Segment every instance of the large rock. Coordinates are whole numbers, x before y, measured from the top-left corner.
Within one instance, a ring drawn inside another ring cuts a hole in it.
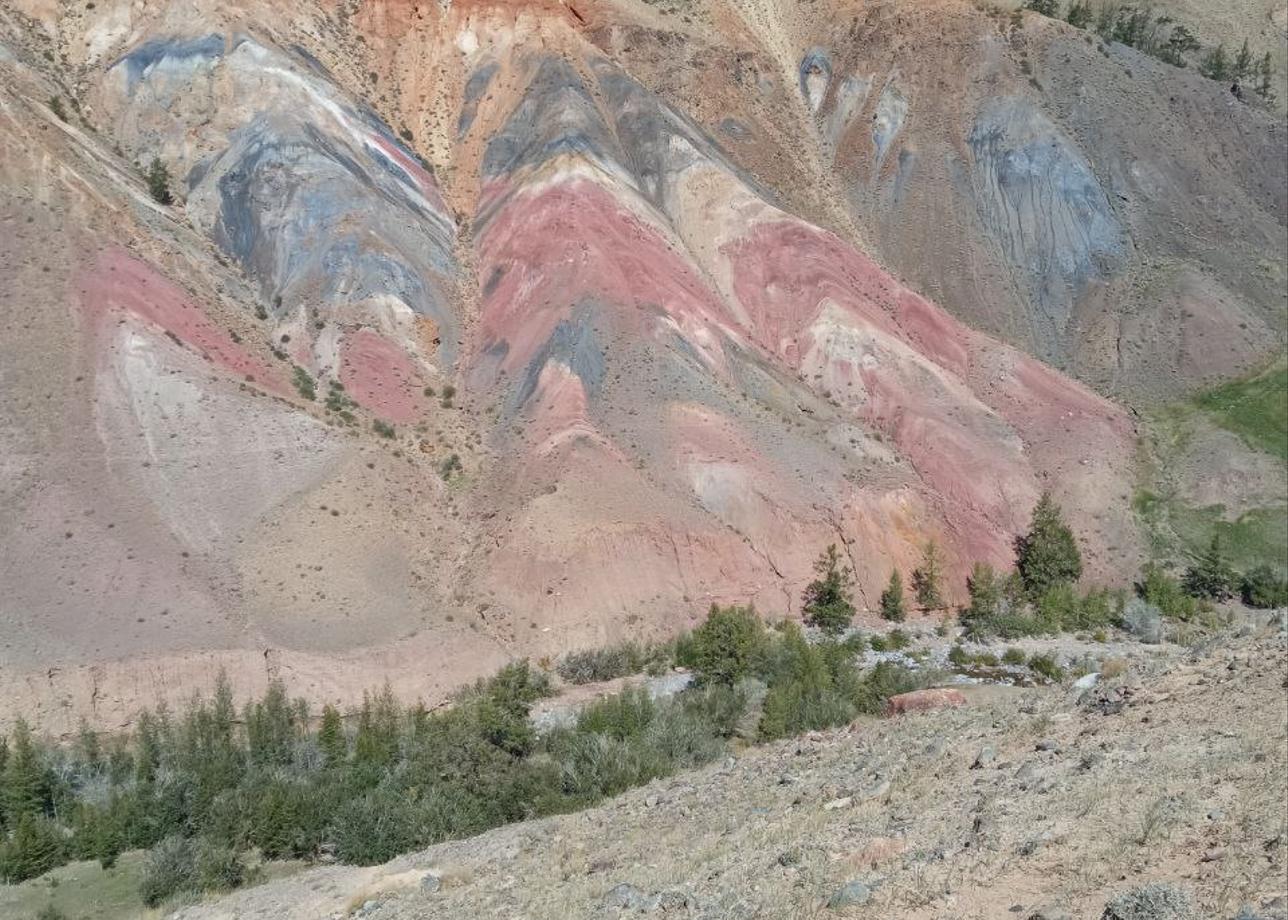
[[[966,705],[966,698],[959,690],[948,688],[936,688],[913,691],[893,696],[887,701],[887,715],[892,716],[916,712],[922,712],[946,708],[953,708]]]

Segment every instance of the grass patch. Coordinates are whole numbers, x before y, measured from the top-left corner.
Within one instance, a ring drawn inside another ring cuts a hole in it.
[[[122,854],[111,869],[103,870],[97,861],[74,862],[53,870],[43,876],[16,885],[0,886],[0,916],[22,920],[35,917],[50,904],[70,920],[131,920],[140,916],[142,909],[139,896],[139,885],[147,858],[147,851],[132,851]]]
[[[1288,463],[1288,363],[1281,361],[1273,367],[1251,378],[1228,383],[1202,393],[1194,399],[1195,405],[1206,412],[1216,424],[1238,435],[1250,446],[1270,454]]]
[[[1185,501],[1174,480],[1174,471],[1186,463],[1199,432],[1211,425],[1235,434],[1248,448],[1288,463],[1288,363],[1281,361],[1259,375],[1213,388],[1189,399],[1150,412],[1139,459],[1141,478],[1131,504],[1149,541],[1150,557],[1183,565],[1203,552],[1214,535],[1219,536],[1230,562],[1241,571],[1264,565],[1280,570],[1288,556],[1288,507],[1269,492],[1236,518],[1221,504],[1198,506]]]

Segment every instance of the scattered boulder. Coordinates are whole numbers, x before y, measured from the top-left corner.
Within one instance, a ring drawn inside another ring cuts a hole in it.
[[[935,688],[908,692],[890,697],[887,702],[887,715],[891,716],[910,713],[930,711],[939,709],[960,707],[966,705],[966,697],[958,690],[950,688]]]
[[[633,885],[626,883],[621,883],[610,890],[605,896],[602,902],[604,907],[643,911],[650,910],[657,906],[657,899],[646,895]]]
[[[422,876],[420,883],[420,887],[423,892],[431,893],[438,892],[442,886],[442,880],[437,874],[431,871]]]
[[[1083,691],[1091,689],[1098,683],[1100,674],[1093,672],[1082,676],[1072,683],[1073,689]]]
[[[1026,920],[1072,920],[1072,915],[1061,909],[1054,907],[1045,906],[1036,910],[1029,914]]]
[[[861,881],[857,880],[851,880],[835,892],[828,901],[827,906],[833,910],[865,904],[871,899],[872,893],[870,887]]]
[[[980,750],[972,764],[971,769],[982,769],[992,764],[996,761],[997,757],[995,749],[991,746],[984,746]]]
[[[602,906],[611,909],[623,909],[647,914],[655,911],[670,912],[698,907],[697,901],[688,893],[677,890],[669,890],[648,894],[627,883],[622,883],[610,890],[603,898]]]

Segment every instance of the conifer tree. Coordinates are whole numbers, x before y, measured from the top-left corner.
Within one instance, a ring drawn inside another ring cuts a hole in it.
[[[880,599],[880,607],[882,618],[892,622],[903,622],[906,618],[906,609],[902,577],[897,567],[892,573],[889,582]]]
[[[1257,82],[1255,90],[1260,97],[1267,101],[1271,101],[1274,97],[1272,86],[1273,82],[1274,68],[1269,50],[1262,57],[1257,70]]]
[[[832,543],[815,563],[814,568],[819,577],[808,585],[803,598],[804,604],[803,609],[807,621],[829,635],[839,635],[851,624],[854,613],[851,591],[852,574],[848,567],[842,567],[836,545]]]
[[[324,707],[318,734],[318,742],[326,767],[335,767],[343,764],[347,757],[347,742],[340,713],[334,706],[329,704]]]
[[[1044,492],[1034,510],[1032,522],[1029,531],[1015,540],[1018,572],[1030,597],[1036,599],[1054,585],[1064,582],[1076,582],[1082,573],[1082,562],[1073,533],[1064,521],[1062,511],[1048,492]]]
[[[1241,48],[1235,58],[1231,69],[1234,80],[1241,80],[1253,73],[1253,58],[1246,37]]]
[[[3,777],[4,800],[3,804],[8,827],[16,828],[24,816],[39,816],[44,810],[48,789],[48,781],[41,753],[32,737],[30,727],[24,719],[19,718],[15,724]]]
[[[1223,43],[1207,53],[1201,61],[1199,70],[1202,75],[1212,80],[1225,81],[1230,75],[1230,65]]]
[[[154,157],[147,172],[146,177],[149,192],[152,198],[161,205],[168,206],[173,203],[173,196],[170,190],[170,178],[167,167],[159,157]]]
[[[940,584],[942,575],[937,543],[932,539],[926,543],[919,566],[912,573],[912,584],[918,604],[924,609],[931,610],[944,607]]]
[[[1238,577],[1225,558],[1222,548],[1219,534],[1214,534],[1206,551],[1186,572],[1183,581],[1186,592],[1192,596],[1214,600],[1225,600],[1231,596],[1238,584]]]

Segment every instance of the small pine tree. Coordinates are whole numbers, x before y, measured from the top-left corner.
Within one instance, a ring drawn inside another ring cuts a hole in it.
[[[1231,71],[1232,75],[1235,80],[1241,80],[1253,73],[1253,58],[1246,37],[1240,50],[1237,54],[1231,67]]]
[[[912,584],[918,604],[925,610],[941,609],[944,605],[940,584],[942,575],[938,547],[934,540],[929,540],[923,550],[921,564],[912,572]]]
[[[1063,582],[1076,582],[1082,573],[1082,562],[1073,533],[1064,521],[1061,508],[1057,505],[1049,492],[1044,492],[1034,510],[1030,531],[1016,539],[1015,546],[1018,572],[1030,597],[1038,598],[1054,585]]]
[[[1058,17],[1059,13],[1059,0],[1026,0],[1024,8],[1050,18]]]
[[[290,762],[297,736],[297,725],[284,686],[280,680],[273,679],[270,683],[263,700],[247,706],[244,718],[250,758],[253,763],[260,765],[284,765]]]
[[[1222,548],[1219,534],[1214,534],[1208,548],[1195,564],[1186,571],[1183,582],[1186,591],[1190,596],[1215,600],[1224,600],[1232,596],[1238,584],[1238,577],[1225,558]]]
[[[327,767],[335,767],[343,764],[347,756],[347,745],[340,713],[336,708],[328,704],[324,707],[317,737],[319,747]]]
[[[1223,81],[1230,77],[1230,66],[1227,54],[1223,44],[1219,45],[1207,53],[1203,58],[1200,64],[1199,71],[1203,76],[1216,81]]]
[[[902,578],[897,567],[892,573],[888,584],[880,598],[880,607],[882,618],[892,622],[903,622],[906,618],[906,608]]]
[[[807,586],[803,599],[803,608],[807,621],[829,635],[839,635],[852,623],[854,612],[851,590],[853,577],[849,568],[841,566],[836,544],[830,544],[814,565],[815,572],[820,576]]]
[[[149,167],[146,177],[149,192],[152,198],[161,205],[168,206],[173,203],[173,196],[170,190],[170,178],[168,169],[159,157],[154,157]]]
[[[996,615],[1003,596],[1003,585],[992,566],[986,563],[976,562],[967,581],[967,585],[970,601],[968,606],[960,612],[960,621],[969,630],[977,630],[985,623]]]
[[[1272,86],[1273,82],[1274,68],[1270,54],[1268,50],[1262,57],[1257,70],[1258,79],[1255,90],[1260,97],[1267,101],[1271,101],[1274,97]]]
[[[32,736],[30,728],[26,721],[19,718],[15,724],[3,777],[3,804],[7,826],[16,827],[24,816],[37,816],[43,813],[48,791],[48,778],[41,753]]]
[[[30,814],[24,814],[17,822],[12,836],[3,846],[4,851],[0,858],[0,873],[4,876],[3,881],[11,884],[39,876],[61,864],[64,858],[62,837],[58,829],[47,819]]]
[[[1186,54],[1199,48],[1199,43],[1193,34],[1186,26],[1178,24],[1173,27],[1166,41],[1158,53],[1159,58],[1167,63],[1183,68],[1187,65]]]

